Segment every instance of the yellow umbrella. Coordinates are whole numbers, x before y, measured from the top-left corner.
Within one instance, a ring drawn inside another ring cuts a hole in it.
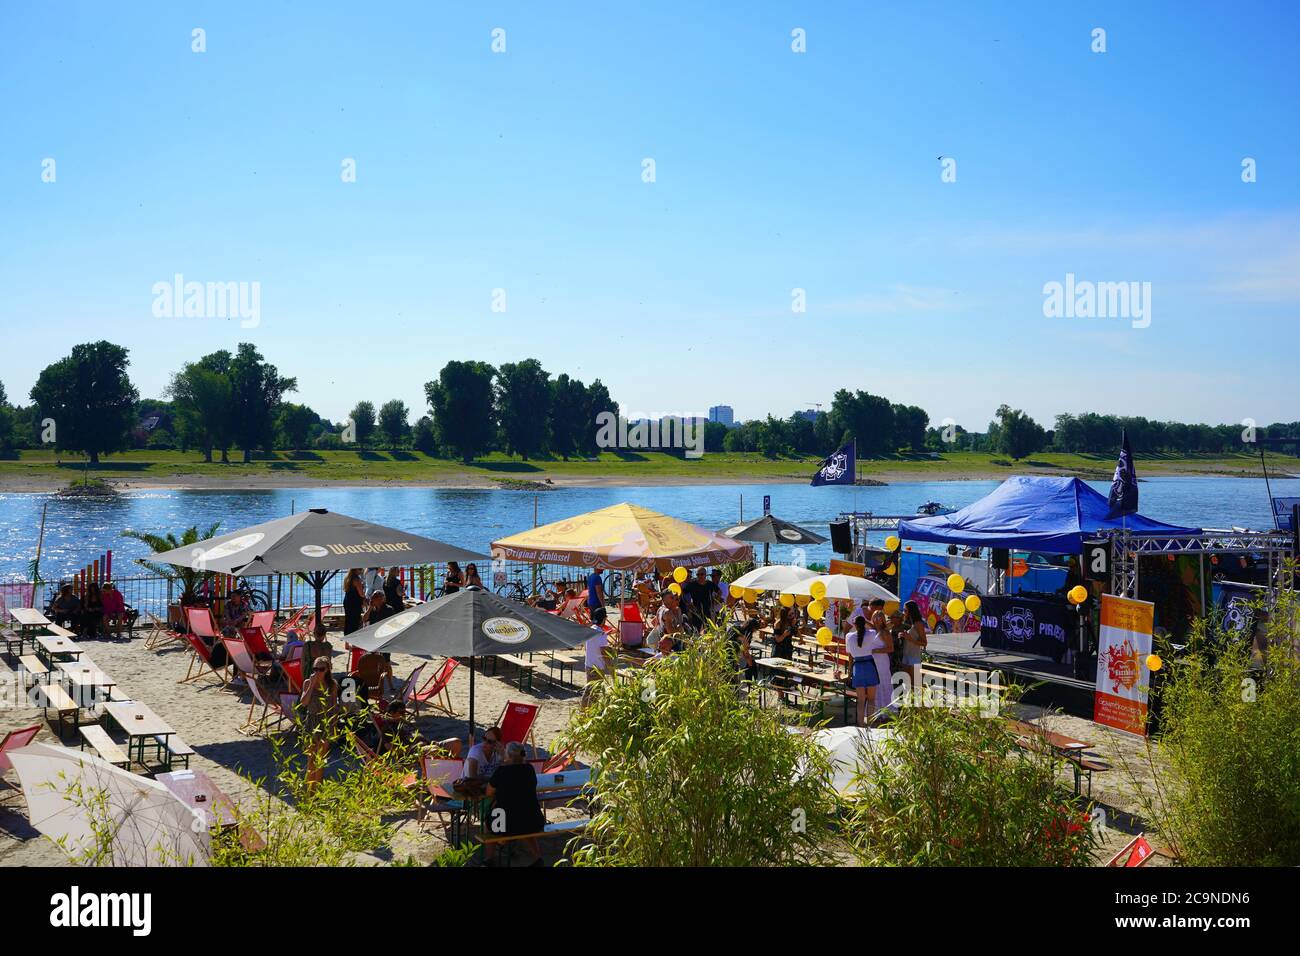
[[[695,567],[750,560],[752,556],[751,547],[719,533],[633,504],[621,503],[519,533],[493,542],[491,548],[492,558],[524,562],[623,570],[666,569],[671,566]]]

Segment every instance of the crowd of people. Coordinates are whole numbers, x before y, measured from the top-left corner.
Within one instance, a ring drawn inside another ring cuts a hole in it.
[[[92,581],[85,586],[84,595],[78,593],[72,584],[63,584],[49,606],[47,615],[52,622],[73,632],[81,639],[111,638],[121,640],[125,629],[129,633],[132,616],[121,593],[110,580],[102,585]]]

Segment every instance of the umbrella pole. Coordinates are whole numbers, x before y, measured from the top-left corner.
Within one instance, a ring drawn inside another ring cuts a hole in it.
[[[770,545],[767,541],[764,544],[764,566],[769,565],[769,551]]]
[[[472,655],[469,660],[470,674],[469,711],[469,729],[468,742],[471,747],[475,740],[475,659]]]

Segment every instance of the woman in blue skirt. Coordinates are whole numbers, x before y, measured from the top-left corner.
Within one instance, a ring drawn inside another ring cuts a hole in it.
[[[865,726],[865,714],[869,695],[874,696],[872,689],[879,685],[880,679],[876,663],[873,657],[872,650],[875,644],[874,635],[869,640],[865,617],[860,614],[853,620],[853,628],[847,636],[845,643],[846,650],[851,660],[851,684],[856,696],[856,726]]]

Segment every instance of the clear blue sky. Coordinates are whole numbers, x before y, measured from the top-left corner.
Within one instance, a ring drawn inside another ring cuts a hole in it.
[[[864,388],[979,430],[1004,400],[1040,418],[1082,409],[1212,421],[1298,419],[1294,371],[1300,303],[1299,3],[509,3],[0,3],[0,308],[6,345],[0,380],[23,402],[39,370],[78,342],[104,337],[129,347],[140,393],[156,397],[182,362],[247,339],[301,384],[297,398],[337,421],[357,400],[399,397],[423,410],[423,385],[452,357],[502,362],[535,356],[551,371],[604,380],[628,412],[688,413],[726,402],[744,419],[828,402],[837,387]],[[151,287],[178,272],[189,280],[261,282],[261,327],[244,331],[235,320],[154,318]],[[1151,322],[1044,318],[1042,286],[1070,272],[1085,280],[1152,282]],[[940,155],[957,160],[957,183],[940,182]],[[807,289],[808,313],[791,314],[792,288]],[[1242,158],[1258,161],[1258,183],[1241,183]],[[207,53],[191,53],[191,28],[207,30]],[[1090,51],[1092,28],[1106,29],[1107,53]],[[340,181],[343,158],[356,158],[358,182]],[[507,313],[490,311],[492,289],[506,289]],[[795,27],[807,31],[807,53],[790,51]],[[44,158],[57,160],[57,182],[40,181]],[[490,32],[505,29],[507,53],[493,54]],[[645,157],[656,160],[657,182],[641,182]]]

